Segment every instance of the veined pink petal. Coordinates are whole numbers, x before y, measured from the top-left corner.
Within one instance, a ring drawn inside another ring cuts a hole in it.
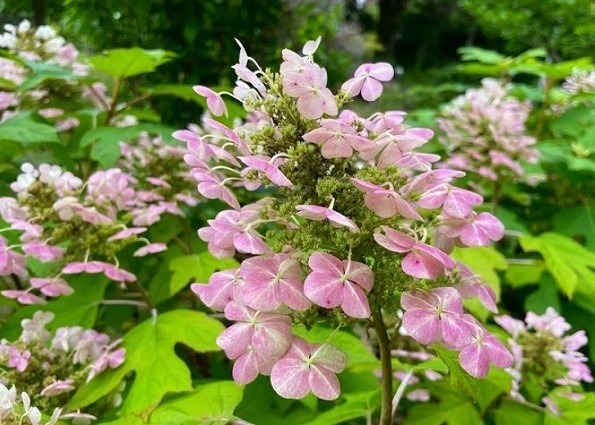
[[[248,350],[247,352],[239,357],[234,364],[232,371],[232,377],[237,383],[241,385],[245,385],[253,381],[258,376],[259,372],[256,356],[252,350]]]
[[[422,344],[427,345],[435,342],[439,339],[440,335],[439,319],[438,315],[431,311],[419,309],[413,309],[406,312],[403,317],[403,327],[409,335]]]
[[[340,393],[340,385],[338,379],[334,373],[327,369],[322,367],[314,366],[310,368],[309,375],[309,385],[314,395],[323,400],[333,400],[337,399]]]
[[[356,318],[369,318],[371,313],[368,301],[366,296],[362,289],[357,285],[347,281],[343,285],[343,299],[341,305],[342,309],[348,316]]]
[[[489,371],[489,365],[490,359],[485,349],[483,349],[481,345],[476,344],[472,344],[460,350],[459,357],[459,362],[465,371],[466,371],[472,376],[478,378],[482,378],[486,377]]]
[[[310,391],[309,375],[307,366],[300,359],[290,357],[283,358],[276,363],[271,372],[271,384],[276,393],[285,398],[290,399],[303,399]]]

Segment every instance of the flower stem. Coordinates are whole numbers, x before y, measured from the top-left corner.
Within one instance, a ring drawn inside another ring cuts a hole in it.
[[[379,425],[393,425],[392,402],[393,397],[392,378],[392,373],[391,354],[389,337],[383,319],[380,307],[377,307],[372,313],[372,317],[373,325],[376,331],[378,341],[381,365],[381,415]]]

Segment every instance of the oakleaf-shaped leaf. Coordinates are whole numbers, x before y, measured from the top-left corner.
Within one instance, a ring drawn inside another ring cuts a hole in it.
[[[91,404],[114,389],[128,373],[134,372],[135,377],[123,402],[121,410],[122,414],[138,414],[146,419],[159,403],[165,394],[192,390],[191,374],[185,362],[176,355],[174,348],[178,343],[182,343],[198,352],[219,351],[215,338],[224,330],[222,324],[200,312],[188,310],[174,310],[148,319],[135,327],[126,334],[122,345],[126,350],[126,362],[117,369],[104,372],[78,391],[71,401],[68,407],[74,409]]]
[[[432,392],[439,398],[439,402],[418,403],[414,405],[403,422],[403,425],[475,425],[484,423],[478,411],[475,407],[472,400],[460,392],[453,389],[442,383],[443,384],[430,384],[429,386]]]
[[[591,300],[595,300],[595,254],[569,238],[555,233],[545,233],[538,236],[523,235],[520,239],[520,243],[525,252],[538,252],[543,256],[547,268],[554,278],[559,288],[570,298],[577,292]],[[579,296],[577,302],[581,301]]]
[[[102,72],[115,78],[121,79],[151,72],[161,65],[172,60],[175,55],[171,52],[160,50],[145,50],[137,47],[125,49],[124,48],[109,50],[100,55],[89,58],[89,62],[94,69]]]
[[[206,424],[226,424],[234,418],[233,412],[242,399],[243,389],[232,381],[222,381],[199,385],[193,393],[174,398],[163,403],[152,413],[148,424],[161,425],[183,425]]]

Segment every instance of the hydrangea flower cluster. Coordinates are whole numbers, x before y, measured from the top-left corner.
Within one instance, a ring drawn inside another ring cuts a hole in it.
[[[532,147],[536,142],[535,138],[526,134],[525,125],[531,106],[529,101],[521,102],[507,94],[510,86],[489,78],[482,79],[482,87],[469,90],[464,94],[454,99],[450,105],[446,107],[438,121],[444,136],[438,139],[450,155],[444,162],[444,166],[453,169],[471,171],[486,179],[493,181],[501,181],[505,179],[515,181],[532,181],[524,172],[523,163],[536,163],[539,153]]]
[[[4,26],[4,33],[0,34],[0,48],[17,57],[19,61],[42,62],[61,67],[70,72],[75,76],[85,76],[88,72],[88,66],[78,61],[79,52],[72,43],[67,43],[51,26],[40,26],[34,29],[29,21],[25,20],[17,25],[8,24]],[[50,92],[70,96],[76,84],[74,80],[58,80],[18,93],[15,89],[26,80],[30,72],[23,64],[9,58],[1,57],[0,62],[0,77],[8,83],[14,85],[13,89],[7,86],[7,90],[0,90],[0,121],[4,121],[14,116],[20,109],[27,108],[29,104],[42,105],[39,114],[53,123],[60,132],[67,131],[79,125],[78,120],[74,117],[65,115],[65,111],[59,108],[43,106],[49,102]]]
[[[582,93],[595,93],[595,71],[573,70],[572,74],[564,80],[563,85],[562,84],[563,89],[572,94],[575,95]]]
[[[5,285],[9,287],[0,293],[23,304],[44,304],[46,298],[72,294],[72,290],[64,276],[81,273],[102,274],[123,284],[136,281],[136,275],[119,267],[117,255],[123,248],[133,243],[143,243],[133,255],[141,256],[166,250],[166,244],[152,243],[140,235],[165,214],[183,215],[180,204],[195,205],[196,199],[183,193],[175,193],[184,174],[170,169],[171,176],[146,177],[147,187],[140,187],[135,177],[117,168],[94,172],[85,182],[56,165],[42,164],[37,168],[27,163],[22,166],[22,172],[11,186],[15,197],[0,197],[0,217],[9,225],[0,231],[0,275],[5,277]],[[154,152],[145,152],[144,159],[152,163],[161,160],[166,164],[179,158],[180,152],[162,146],[160,159],[149,158]],[[26,267],[31,260],[43,263],[52,263],[50,275],[38,276]],[[124,161],[132,168],[144,149],[127,146]],[[160,170],[146,168],[147,173]]]
[[[480,195],[453,185],[464,172],[432,168],[440,157],[415,150],[433,138],[432,130],[405,125],[405,112],[391,111],[364,118],[340,107],[360,94],[366,99],[377,99],[383,91],[382,82],[392,79],[393,69],[386,63],[363,64],[335,96],[326,85],[326,71],[312,59],[320,40],[307,42],[301,54],[285,49],[279,73],[261,69],[240,44],[240,60],[233,68],[239,77],[233,95],[249,113],[246,123],[233,129],[209,118],[204,122],[212,134],[185,133],[188,149],[185,159],[203,197],[224,200],[231,208],[221,212],[197,233],[214,256],[224,258],[235,256],[244,260],[239,268],[216,272],[207,284],[194,284],[192,288],[206,305],[222,312],[233,324],[219,336],[218,343],[234,362],[233,377],[240,384],[250,383],[259,374],[270,375],[274,390],[285,398],[301,398],[310,392],[322,399],[337,399],[340,389],[336,374],[345,369],[347,357],[328,341],[316,345],[292,334],[292,323],[311,324],[322,319],[340,327],[356,320],[370,320],[379,332],[386,334],[382,315],[396,315],[401,307],[406,310],[402,327],[421,344],[439,343],[459,352],[462,366],[473,376],[484,377],[490,363],[502,368],[512,365],[513,358],[503,345],[470,315],[465,313],[460,298],[475,295],[495,310],[495,294],[447,253],[455,246],[485,246],[503,237],[504,227],[491,213],[473,211],[483,202]],[[228,112],[220,94],[199,85],[195,90],[207,100],[213,116]],[[274,195],[242,206],[241,199],[254,190]],[[381,358],[390,360],[390,347],[381,348]]]
[[[9,388],[0,382],[0,421],[5,422],[18,424],[45,425],[55,425],[60,418],[62,410],[56,407],[48,421],[42,421],[42,412],[36,407],[31,405],[31,397],[25,392],[17,393],[17,388],[13,385]]]
[[[143,201],[157,204],[169,200],[176,203],[180,209],[183,205],[196,206],[200,200],[193,196],[194,188],[194,181],[189,173],[189,169],[182,160],[187,151],[184,147],[165,144],[160,137],[153,137],[146,133],[142,133],[133,143],[120,143],[122,158],[119,163],[121,169],[134,176],[137,181],[136,186],[137,194]],[[161,213],[155,216],[157,221]]]
[[[91,329],[86,330],[80,327],[60,327],[53,334],[45,328],[54,318],[53,313],[37,311],[31,319],[22,320],[22,333],[16,342],[10,343],[3,339],[0,343],[0,363],[4,370],[0,380],[6,385],[11,384],[17,386],[31,396],[36,404],[46,410],[56,409],[60,411],[78,387],[109,368],[118,368],[125,360],[125,349],[116,347],[121,343],[120,339],[112,341],[108,335]],[[70,416],[84,418],[93,416],[77,413]],[[40,379],[39,370],[43,373]]]
[[[566,396],[573,400],[581,400],[583,395],[575,391],[581,382],[592,383],[593,377],[587,364],[588,358],[578,350],[589,342],[584,330],[580,330],[570,335],[565,335],[571,328],[568,322],[550,306],[543,315],[538,315],[532,312],[527,313],[524,322],[506,315],[495,317],[496,322],[511,336],[509,343],[515,360],[513,366],[506,370],[514,377],[511,395],[517,400],[526,401],[523,392],[523,385],[535,386],[540,394],[547,394],[555,386],[563,386],[568,388]],[[546,396],[541,401],[555,413],[558,413],[554,402]]]

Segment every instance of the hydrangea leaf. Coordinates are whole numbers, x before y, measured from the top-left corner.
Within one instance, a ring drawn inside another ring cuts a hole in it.
[[[125,49],[121,48],[106,51],[102,54],[89,58],[89,62],[95,69],[113,77],[121,79],[151,72],[161,65],[172,60],[175,55],[171,52],[160,50],[146,50],[139,48],[131,48]]]
[[[60,141],[57,134],[57,130],[53,126],[36,121],[29,112],[24,114],[20,114],[0,124],[0,140],[4,140],[18,143],[24,146],[36,144],[53,143],[59,143]]]
[[[527,425],[543,425],[544,419],[543,413],[516,403],[508,401],[504,401],[494,412],[496,425],[516,425],[520,424]]]
[[[193,393],[174,398],[163,403],[152,413],[148,424],[163,425],[193,425],[198,423],[203,424],[225,424],[234,418],[233,412],[242,399],[243,389],[231,381],[222,381],[203,384],[197,387]]]
[[[544,424],[547,425],[586,425],[591,422],[590,419],[595,419],[595,393],[585,393],[583,399],[579,401],[573,401],[560,394],[564,392],[564,388],[559,388],[553,392],[548,396],[552,398],[562,413],[557,415],[547,409]]]
[[[413,406],[403,423],[405,425],[474,425],[483,423],[483,421],[474,405],[472,400],[460,392],[453,389],[444,384],[430,384],[429,387],[434,395],[438,396],[439,402],[418,403]]]
[[[356,419],[370,417],[375,410],[380,406],[380,389],[375,390],[344,395],[345,402],[334,407],[317,415],[316,418],[308,422],[308,425],[331,425],[344,423]]]
[[[538,252],[543,256],[547,268],[554,278],[559,288],[571,299],[575,292],[585,296],[590,302],[595,301],[595,254],[567,237],[553,233],[545,233],[538,236],[523,235],[520,239],[520,243],[525,252]],[[577,297],[579,303],[583,297]]]
[[[477,400],[478,396],[477,384],[477,380],[473,378],[466,372],[461,367],[457,358],[457,353],[436,344],[432,346],[437,356],[445,363],[449,370],[448,376],[451,386],[455,389],[457,393],[469,395],[473,400]]]
[[[123,402],[121,410],[123,414],[134,413],[146,418],[159,403],[164,395],[169,392],[192,391],[191,373],[186,364],[175,354],[174,346],[181,342],[199,353],[219,350],[215,339],[223,329],[223,325],[202,313],[189,310],[174,310],[148,319],[135,327],[126,334],[122,345],[126,350],[126,361],[121,367],[103,373],[79,390],[69,404],[69,408],[74,409],[91,404],[114,389],[128,373],[134,372],[135,377]]]

